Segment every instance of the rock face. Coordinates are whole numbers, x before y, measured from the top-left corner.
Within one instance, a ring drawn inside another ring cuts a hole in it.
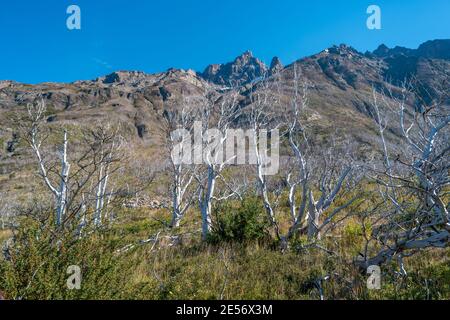
[[[373,51],[373,54],[378,57],[385,57],[389,55],[390,54],[390,50],[385,44],[381,44],[377,49]]]
[[[424,58],[435,59],[441,59],[450,60],[450,39],[448,40],[436,40],[428,41],[420,45],[418,49],[411,49],[403,47],[397,46],[392,49],[383,44],[378,47],[373,53],[376,57],[383,58],[390,57],[398,55],[402,55],[410,57]]]
[[[100,121],[124,122],[126,132],[134,135],[138,143],[151,141],[157,145],[165,113],[181,106],[184,97],[193,101],[204,98],[206,93],[214,89],[219,96],[231,86],[242,86],[241,95],[242,107],[249,105],[248,92],[260,90],[259,81],[262,76],[278,74],[284,91],[292,85],[294,70],[293,64],[284,67],[279,59],[275,57],[269,68],[250,52],[246,52],[232,62],[225,64],[212,64],[201,74],[191,70],[170,69],[163,73],[152,74],[136,71],[118,71],[91,81],[79,81],[67,84],[49,83],[30,85],[9,81],[0,81],[0,138],[2,155],[16,154],[20,146],[13,137],[12,126],[7,121],[9,111],[33,101],[41,95],[46,102],[48,114],[47,120],[51,125],[66,122],[71,124],[90,125]],[[428,41],[415,50],[398,47],[391,49],[383,45],[372,53],[364,54],[347,45],[334,46],[314,55],[296,61],[302,77],[310,86],[309,99],[315,121],[311,126],[317,126],[318,133],[340,129],[356,140],[373,146],[376,139],[372,125],[371,112],[372,98],[370,94],[373,87],[400,92],[400,83],[407,78],[415,78],[420,83],[416,93],[422,102],[428,103],[439,97],[443,85],[447,92],[450,79],[449,40]]]
[[[417,50],[417,55],[420,57],[438,59],[443,59],[450,60],[450,40],[435,40],[431,41],[428,41],[419,46]]]
[[[278,57],[274,57],[271,62],[269,70],[269,74],[272,75],[276,74],[281,71],[284,67],[281,61]]]
[[[444,91],[448,91],[449,81],[448,73],[450,69],[450,40],[432,40],[421,44],[418,49],[412,49],[401,47],[397,47],[390,49],[384,45],[379,46],[373,53],[373,56],[381,60],[385,64],[381,72],[385,80],[393,83],[399,85],[406,79],[415,79],[417,83],[417,90],[422,101],[429,103]],[[447,101],[449,102],[450,98],[448,96]]]
[[[175,108],[180,102],[182,96],[193,97],[202,97],[210,84],[200,77],[192,70],[179,70],[171,69],[165,72],[157,74],[147,74],[143,72],[131,71],[119,71],[91,81],[78,81],[71,83],[46,83],[31,85],[7,81],[1,81],[0,89],[0,170],[2,170],[1,158],[21,152],[16,138],[6,129],[14,127],[8,120],[8,113],[15,108],[31,103],[41,96],[45,101],[48,115],[46,119],[49,124],[69,123],[82,126],[93,126],[100,122],[122,123],[121,128],[130,135],[130,141],[144,141],[151,144],[158,143],[161,134],[162,114],[165,109]]]
[[[325,50],[318,54],[300,61],[302,73],[306,72],[308,76],[314,78],[319,75],[324,76],[327,81],[331,81],[333,85],[346,92],[349,88],[358,89],[367,84],[368,81],[374,81],[377,76],[378,72],[376,64],[371,60],[350,46],[344,45],[339,46],[334,46]]]
[[[236,86],[245,85],[263,76],[268,70],[267,66],[253,55],[249,50],[238,57],[232,62],[224,64],[214,64],[207,67],[201,75],[205,80],[219,85],[232,86]]]
[[[103,77],[98,78],[96,81],[102,83],[106,85],[124,85],[132,87],[136,87],[141,86],[147,84],[151,84],[151,80],[148,75],[143,72],[137,71],[117,71]]]

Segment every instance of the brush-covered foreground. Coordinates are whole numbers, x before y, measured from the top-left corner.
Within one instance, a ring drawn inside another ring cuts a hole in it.
[[[21,218],[20,227],[14,231],[15,241],[6,254],[10,259],[0,261],[0,290],[7,299],[322,299],[450,299],[450,279],[449,250],[428,250],[419,252],[403,261],[408,275],[402,275],[395,261],[382,266],[381,290],[367,290],[367,274],[355,266],[353,262],[363,241],[360,228],[354,221],[349,220],[338,234],[328,237],[313,245],[300,237],[292,241],[289,250],[282,252],[270,232],[261,207],[255,200],[247,199],[238,205],[225,204],[214,211],[218,213],[214,232],[206,243],[200,241],[198,217],[185,220],[180,228],[171,231],[166,226],[171,217],[162,210],[124,210],[113,224],[101,231],[84,230],[84,236],[74,240],[74,230],[55,234],[50,221],[44,222],[28,217]],[[67,286],[67,268],[72,265],[80,266],[82,275],[81,290],[69,290]],[[1,231],[1,242],[11,237],[11,231]]]

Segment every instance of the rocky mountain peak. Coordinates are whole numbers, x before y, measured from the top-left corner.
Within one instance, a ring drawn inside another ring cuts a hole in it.
[[[388,54],[390,49],[385,44],[381,44],[377,49],[373,51],[373,53],[374,55],[379,57],[384,56]]]
[[[434,40],[428,41],[420,45],[417,51],[418,56],[429,58],[440,59],[450,60],[450,38],[445,40]]]
[[[248,50],[244,52],[244,53],[237,57],[236,58],[234,62],[237,63],[249,63],[254,57],[252,52]]]
[[[221,85],[245,85],[264,75],[268,70],[267,66],[261,61],[258,58],[254,57],[251,51],[246,51],[231,62],[224,64],[215,64],[209,65],[201,75],[205,80]]]
[[[281,61],[278,57],[274,57],[271,62],[269,70],[270,75],[275,74],[282,70],[284,67]]]
[[[409,49],[401,47],[391,48],[383,44],[373,53],[364,55],[347,45],[334,46],[309,57],[305,57],[284,68],[279,58],[273,57],[269,68],[249,51],[243,53],[229,63],[209,65],[202,74],[192,70],[172,69],[155,74],[133,71],[117,71],[92,81],[86,80],[69,83],[41,83],[33,86],[10,81],[0,81],[0,121],[3,110],[8,110],[34,101],[40,94],[52,109],[52,115],[46,121],[78,121],[83,124],[96,122],[100,119],[118,119],[125,121],[131,127],[135,127],[138,137],[154,144],[153,136],[158,136],[160,116],[165,109],[178,109],[181,99],[202,99],[213,83],[223,86],[215,89],[219,95],[230,86],[246,85],[241,92],[243,105],[250,102],[248,98],[249,88],[266,74],[270,75],[282,70],[283,76],[279,78],[283,86],[290,86],[294,75],[294,66],[298,66],[303,78],[314,87],[311,93],[318,119],[324,123],[333,123],[337,119],[349,118],[346,113],[365,116],[371,113],[371,97],[367,95],[375,84],[378,88],[390,88],[398,86],[407,78],[413,77],[421,83],[418,93],[421,101],[429,102],[440,97],[441,93],[437,89],[449,82],[450,59],[440,59],[435,57],[448,57],[450,40],[437,40],[424,43],[417,49]],[[357,127],[358,120],[343,124],[342,128],[356,126],[361,139],[366,139],[365,127]],[[263,90],[256,85],[253,90]],[[435,58],[419,58],[418,56]]]
[[[423,58],[438,59],[450,60],[450,40],[434,40],[428,41],[420,45],[418,49],[412,49],[404,47],[398,46],[391,49],[384,44],[379,46],[373,53],[376,57],[382,58],[393,57],[399,55],[403,55],[409,57]]]
[[[107,85],[111,85],[113,84],[117,85],[119,84],[128,85],[132,85],[136,83],[144,80],[147,79],[149,75],[143,72],[139,71],[117,71],[102,77],[98,78],[97,81]]]

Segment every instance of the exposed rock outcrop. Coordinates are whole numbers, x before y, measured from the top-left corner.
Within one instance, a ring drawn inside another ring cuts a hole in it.
[[[45,83],[34,85],[23,84],[12,81],[0,81],[0,126],[5,124],[7,112],[19,106],[23,107],[40,96],[44,97],[47,107],[47,120],[51,125],[66,121],[89,126],[99,121],[119,121],[125,124],[127,132],[134,134],[137,141],[156,143],[161,132],[161,125],[164,111],[178,108],[182,103],[183,98],[195,99],[204,98],[206,92],[216,89],[218,96],[227,90],[231,86],[244,86],[242,101],[243,108],[251,100],[245,96],[251,89],[259,90],[258,81],[265,75],[280,74],[283,90],[291,85],[293,74],[293,64],[284,67],[277,57],[273,58],[269,68],[249,51],[238,57],[232,62],[224,64],[211,64],[201,75],[192,70],[171,69],[154,75],[136,71],[118,71],[91,81],[79,81],[71,83]],[[348,45],[334,46],[314,55],[296,61],[303,78],[308,81],[310,88],[311,105],[317,119],[327,125],[332,122],[333,126],[348,129],[354,127],[354,134],[368,135],[366,131],[371,119],[367,119],[371,96],[367,94],[372,88],[385,89],[394,87],[394,92],[405,78],[413,77],[421,82],[417,92],[422,101],[430,102],[439,97],[439,86],[448,85],[450,70],[450,60],[446,59],[450,55],[449,40],[428,41],[415,50],[399,47],[390,49],[383,44],[371,54],[363,54]],[[3,151],[15,149],[16,145],[9,136],[3,139]],[[352,112],[356,112],[366,118],[354,120]]]
[[[398,55],[403,55],[411,57],[423,58],[436,59],[450,59],[450,39],[448,40],[434,40],[428,41],[420,45],[418,49],[411,49],[403,47],[397,46],[391,49],[383,44],[378,47],[373,53],[376,57],[383,58],[390,57]]]
[[[263,76],[268,70],[267,66],[253,55],[250,51],[247,51],[239,56],[232,62],[224,64],[217,64],[209,65],[201,75],[205,80],[219,85],[232,86],[236,86],[245,85]]]
[[[269,70],[269,74],[272,75],[276,74],[281,71],[284,67],[281,61],[278,57],[274,57],[271,62]]]

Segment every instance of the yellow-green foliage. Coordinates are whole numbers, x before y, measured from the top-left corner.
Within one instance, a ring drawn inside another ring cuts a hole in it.
[[[363,244],[364,240],[363,232],[363,228],[361,224],[351,219],[343,228],[342,235],[342,245],[345,247],[347,251],[352,253],[353,255],[357,255]],[[367,226],[366,227],[367,229],[371,229]]]
[[[265,213],[260,203],[251,197],[242,202],[230,202],[215,208],[216,219],[222,224],[222,230],[212,235],[216,241],[204,243],[200,241],[198,217],[194,211],[189,213],[180,228],[171,231],[164,226],[170,221],[170,213],[164,210],[132,209],[122,209],[115,224],[107,230],[89,233],[79,240],[74,237],[74,230],[61,234],[49,231],[53,229],[51,225],[42,225],[30,219],[23,220],[15,234],[15,241],[10,251],[12,257],[7,261],[0,259],[0,290],[10,299],[233,299],[320,299],[317,283],[322,283],[324,299],[450,299],[450,267],[448,263],[449,250],[428,250],[404,259],[407,276],[400,276],[396,261],[382,266],[382,290],[368,290],[366,285],[367,275],[356,267],[353,262],[364,243],[362,228],[357,216],[347,220],[336,236],[325,237],[317,246],[309,246],[306,238],[298,237],[291,244],[290,250],[281,253],[274,239],[266,230]],[[79,265],[82,271],[82,290],[68,290],[66,283],[68,277],[67,268],[71,265]],[[181,234],[192,233],[187,240],[173,246],[167,240],[172,233]],[[156,246],[151,242],[143,244],[138,241],[154,236],[158,232],[160,241]],[[130,244],[134,245],[128,250],[119,250]],[[366,231],[370,233],[371,227],[367,224]]]
[[[27,220],[22,222],[22,226],[15,236],[15,244],[10,251],[10,261],[0,261],[0,289],[11,299],[118,299],[127,297],[127,279],[131,265],[129,261],[115,255],[114,249],[107,240],[108,234],[99,234],[74,241],[72,234],[55,237],[55,233],[49,232],[47,228],[42,229],[38,227],[36,223]],[[68,277],[67,268],[72,265],[80,266],[82,273],[82,290],[69,290],[66,283]]]

